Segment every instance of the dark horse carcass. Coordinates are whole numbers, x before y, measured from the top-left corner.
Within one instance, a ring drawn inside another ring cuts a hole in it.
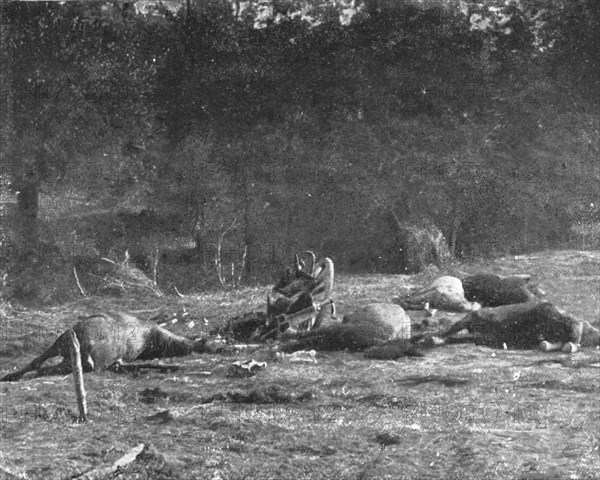
[[[530,302],[491,308],[485,308],[472,312],[459,321],[442,334],[443,339],[452,342],[454,336],[465,329],[469,332],[469,336],[454,338],[458,340],[469,339],[480,345],[496,348],[502,348],[529,349],[537,347],[544,351],[554,351],[561,350],[566,353],[576,353],[580,347],[595,346],[600,345],[600,332],[587,321],[577,319],[562,312],[550,303],[534,303]]]

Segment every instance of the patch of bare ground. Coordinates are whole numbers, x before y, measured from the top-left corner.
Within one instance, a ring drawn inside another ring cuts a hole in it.
[[[85,375],[90,421],[79,425],[72,420],[77,410],[71,377],[50,377],[1,384],[0,478],[53,479],[82,478],[111,465],[141,443],[146,446],[134,461],[117,470],[110,478],[129,479],[411,479],[516,479],[600,479],[600,350],[590,348],[574,354],[497,350],[459,343],[428,351],[425,357],[385,361],[365,360],[362,355],[343,352],[317,354],[317,364],[278,362],[266,348],[241,354],[239,358],[195,355],[161,362],[183,364],[183,369],[166,375],[150,372],[135,376],[106,373]],[[30,360],[66,326],[97,309],[126,309],[148,319],[160,309],[187,308],[187,319],[167,328],[191,336],[245,311],[264,308],[264,289],[249,288],[230,292],[214,292],[196,297],[107,301],[94,298],[44,311],[15,311],[5,305],[2,311],[2,347],[17,342],[18,348],[3,352],[1,374]],[[465,272],[530,273],[546,288],[548,299],[564,310],[598,324],[600,252],[544,252],[536,255],[451,267]],[[405,286],[428,281],[427,275],[411,277],[399,275],[340,276],[336,286],[336,304],[341,314],[367,302],[391,300]],[[254,377],[238,379],[225,376],[233,360],[252,359],[269,364]],[[27,340],[32,332],[40,332],[37,339]]]

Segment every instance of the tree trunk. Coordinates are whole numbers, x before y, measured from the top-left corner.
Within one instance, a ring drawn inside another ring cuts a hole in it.
[[[207,257],[207,245],[206,232],[207,228],[206,221],[206,200],[202,197],[197,200],[195,211],[194,229],[193,234],[196,254],[200,264],[205,267]]]
[[[457,212],[455,212],[453,224],[451,233],[450,244],[449,249],[450,247],[450,254],[454,257],[456,252],[456,248],[458,237],[458,232],[462,223],[461,215]]]
[[[250,183],[250,173],[247,166],[245,165],[241,167],[244,168],[242,184],[243,197],[243,230],[244,246],[247,252],[245,270],[248,278],[256,274],[259,254],[256,243],[256,236],[252,222],[252,211],[253,201]]]
[[[187,25],[189,25],[191,12],[191,0],[186,0],[185,19]]]
[[[28,183],[24,181],[16,185],[18,214],[17,223],[18,233],[21,239],[21,244],[22,248],[21,255],[22,260],[31,260],[35,259],[39,250],[39,232],[38,225],[39,193],[37,183]]]
[[[244,206],[244,223],[243,227],[244,233],[244,241],[247,254],[245,267],[247,275],[250,276],[256,272],[257,255],[256,246],[255,235],[252,229],[251,220],[251,201],[249,197]]]

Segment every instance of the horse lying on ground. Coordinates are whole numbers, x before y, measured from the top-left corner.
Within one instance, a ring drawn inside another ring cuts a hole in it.
[[[497,348],[505,348],[528,349],[539,348],[544,351],[554,351],[561,350],[567,353],[577,352],[581,346],[595,346],[600,345],[600,332],[586,321],[582,321],[561,313],[556,307],[549,303],[528,303],[490,308],[486,308],[470,313],[447,330],[441,335],[447,342],[452,341],[454,335],[465,329],[471,334],[468,338],[473,340],[477,344]]]
[[[80,344],[82,367],[85,372],[106,370],[117,361],[150,360],[156,358],[184,356],[193,353],[216,353],[223,349],[222,344],[212,344],[205,339],[195,340],[176,335],[151,322],[142,320],[124,313],[110,313],[90,316],[78,323],[72,328]],[[28,372],[36,371],[36,376],[69,374],[71,371],[69,331],[66,331],[44,352],[22,369],[4,376],[0,381],[18,381]],[[56,356],[63,356],[62,362],[55,366],[42,367],[43,363]]]
[[[477,310],[480,306],[478,303],[470,302],[466,299],[461,281],[457,278],[450,276],[443,276],[438,278],[428,287],[422,288],[410,293],[402,298],[393,299],[393,302],[408,310],[423,310],[426,304],[433,309],[462,312]]]
[[[483,273],[466,277],[462,281],[465,296],[467,300],[480,303],[483,307],[495,307],[505,305],[524,303],[537,300],[539,296],[543,296],[544,292],[535,284],[531,283],[531,279],[530,275],[515,275],[504,277],[494,274]]]
[[[409,317],[399,305],[378,303],[368,305],[344,317],[341,323],[337,322],[323,327],[300,333],[298,339],[282,346],[282,351],[288,353],[300,350],[337,350],[364,351],[367,358],[391,359],[403,356],[418,356],[422,355],[415,346],[410,343],[411,333],[411,322]]]

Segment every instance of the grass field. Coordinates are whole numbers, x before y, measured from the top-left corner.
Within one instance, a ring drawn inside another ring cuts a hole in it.
[[[1,384],[0,478],[49,479],[90,478],[148,479],[499,479],[600,479],[600,351],[593,347],[576,354],[497,350],[465,344],[439,347],[422,358],[403,358],[397,361],[373,361],[348,352],[317,353],[317,364],[277,362],[266,347],[234,357],[199,356],[162,361],[184,365],[180,371],[168,374],[151,373],[133,376],[106,373],[85,375],[90,421],[81,425],[72,421],[75,410],[72,376],[51,377]],[[176,323],[171,330],[191,336],[245,311],[263,308],[266,287],[177,298],[126,300],[89,299],[43,311],[16,311],[5,304],[2,314],[1,374],[28,361],[80,315],[107,308],[120,308],[148,318],[157,308],[186,308],[196,325],[191,329]],[[600,252],[560,251],[448,267],[447,273],[486,271],[501,273],[531,273],[546,290],[548,299],[567,312],[600,324]],[[388,301],[411,285],[426,283],[441,272],[430,272],[414,276],[389,275],[337,276],[335,290],[336,305],[341,315],[370,301]],[[232,361],[252,358],[269,364],[252,378],[230,378],[225,375]],[[93,476],[142,443],[146,447],[137,460],[110,476]]]

